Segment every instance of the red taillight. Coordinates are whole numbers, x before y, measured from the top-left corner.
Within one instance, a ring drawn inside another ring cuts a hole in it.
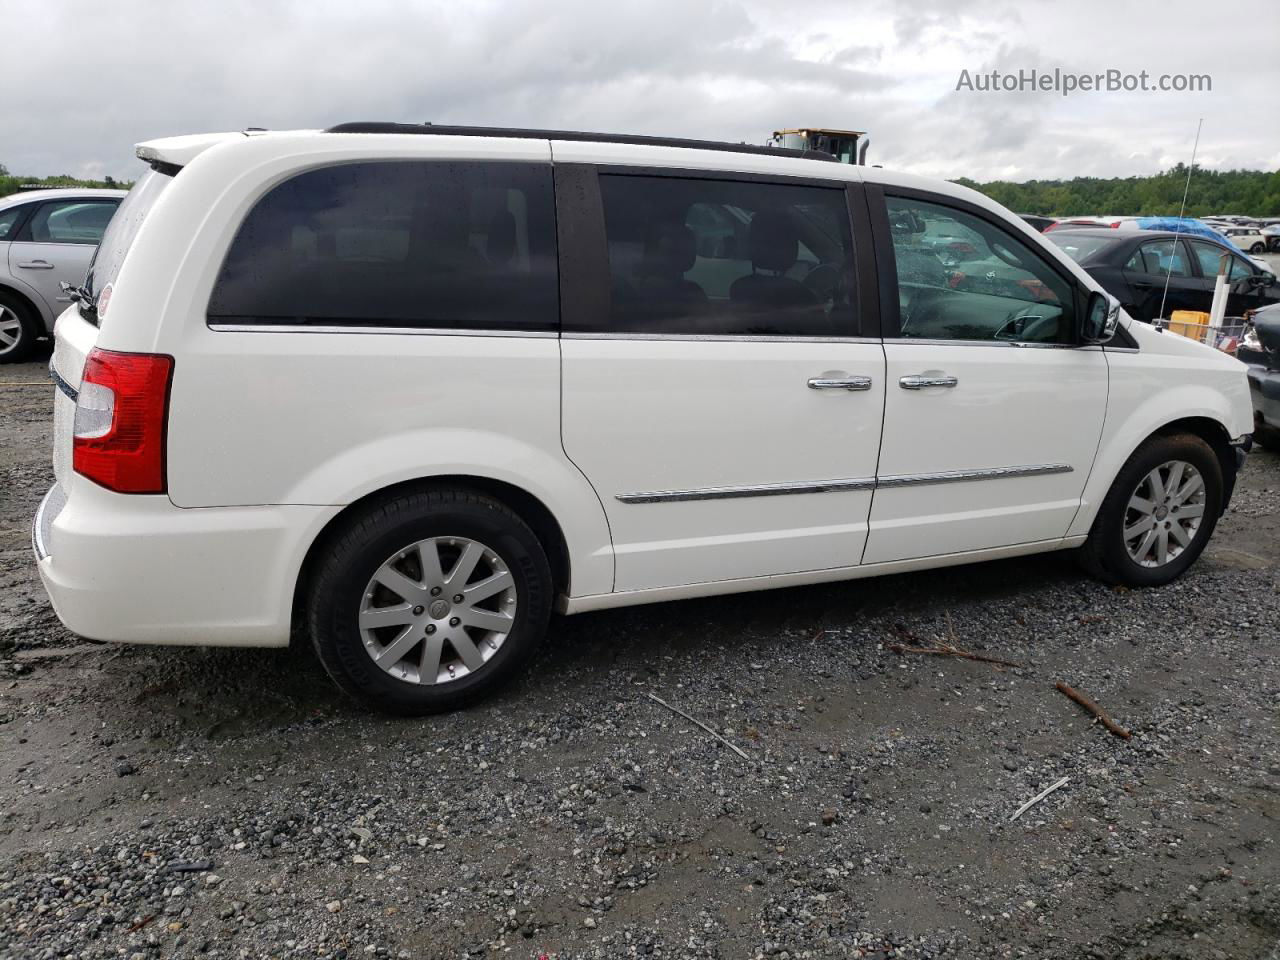
[[[94,348],[86,359],[75,415],[73,461],[74,471],[115,492],[141,494],[166,493],[165,454],[168,400],[174,362],[171,356],[114,352]]]

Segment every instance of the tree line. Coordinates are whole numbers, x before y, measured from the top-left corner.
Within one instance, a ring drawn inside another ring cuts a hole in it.
[[[1117,178],[1080,177],[1067,180],[1035,180],[1019,183],[996,181],[980,183],[962,177],[954,182],[977,190],[1016,212],[1051,216],[1126,215],[1177,215],[1181,208],[1184,190],[1187,186],[1187,165],[1179,164],[1169,170],[1152,176]],[[1186,215],[1193,217],[1217,214],[1269,217],[1280,216],[1280,171],[1209,171],[1197,168],[1192,174],[1187,198]]]
[[[67,174],[42,177],[12,175],[4,164],[0,164],[0,197],[7,196],[28,189],[42,189],[62,187],[82,187],[116,189],[128,189],[133,182],[117,181],[108,176],[101,180],[91,180],[73,177]]]

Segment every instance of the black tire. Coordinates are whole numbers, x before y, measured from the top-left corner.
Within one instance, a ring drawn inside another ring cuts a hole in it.
[[[1260,447],[1271,452],[1280,452],[1280,428],[1275,427],[1256,421],[1253,434],[1254,441]]]
[[[1259,242],[1253,245],[1250,249],[1250,254],[1257,254],[1265,252],[1266,247],[1263,243]]]
[[[1194,563],[1210,539],[1222,509],[1223,480],[1221,464],[1210,446],[1198,436],[1178,433],[1152,437],[1142,444],[1122,467],[1100,508],[1086,542],[1078,551],[1078,559],[1088,573],[1106,582],[1134,587],[1160,586],[1176,579]],[[1194,465],[1204,480],[1204,516],[1191,541],[1181,553],[1160,567],[1145,567],[1131,557],[1124,543],[1123,531],[1128,504],[1144,477],[1158,466],[1175,459]]]
[[[315,651],[324,668],[341,689],[367,707],[390,714],[413,716],[457,709],[482,698],[520,674],[530,662],[545,633],[553,602],[553,583],[546,555],[535,533],[511,510],[491,497],[463,489],[444,488],[401,495],[376,504],[352,516],[326,543],[307,595],[306,620]],[[361,599],[371,577],[387,559],[410,545],[436,536],[469,538],[495,551],[513,576],[517,599],[513,625],[502,644],[481,667],[457,679],[437,684],[421,684],[398,678],[377,666],[364,644],[358,622]]]
[[[38,339],[44,332],[40,319],[25,302],[5,291],[0,291],[0,321],[16,320],[17,343],[6,345],[4,338],[0,338],[0,363],[16,363],[28,360],[35,351]]]

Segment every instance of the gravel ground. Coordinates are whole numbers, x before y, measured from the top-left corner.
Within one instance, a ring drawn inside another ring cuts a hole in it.
[[[528,678],[493,701],[455,715],[407,722],[360,714],[342,700],[306,652],[88,646],[62,630],[48,606],[31,561],[26,524],[48,482],[49,389],[2,386],[0,406],[0,957],[619,957],[1280,958],[1280,723],[1280,457],[1255,452],[1207,556],[1178,584],[1152,591],[1111,590],[1081,576],[1067,557],[1054,555],[865,581],[606,612],[560,620]],[[973,661],[898,655],[885,648],[905,635],[944,640],[952,628],[960,645],[1022,664],[1011,669]],[[1059,680],[1085,691],[1135,734],[1120,741],[1053,688]],[[707,723],[747,754],[747,761],[645,696],[650,692]],[[43,363],[0,369],[0,382],[43,381]],[[1012,823],[1018,805],[1064,775],[1069,783]]]

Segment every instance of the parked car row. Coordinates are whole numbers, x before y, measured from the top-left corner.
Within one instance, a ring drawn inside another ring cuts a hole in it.
[[[1101,283],[1107,291],[1118,298],[1128,314],[1147,323],[1169,317],[1176,309],[1209,313],[1222,256],[1229,257],[1227,316],[1242,317],[1245,312],[1280,301],[1280,286],[1275,275],[1239,253],[1206,238],[1165,231],[1123,231],[1097,228],[1054,231],[1046,235]]]
[[[99,189],[55,189],[26,192],[0,198],[0,363],[21,361],[29,357],[38,340],[50,336],[56,318],[72,300],[61,288],[61,283],[81,284],[95,249],[126,191]]]

